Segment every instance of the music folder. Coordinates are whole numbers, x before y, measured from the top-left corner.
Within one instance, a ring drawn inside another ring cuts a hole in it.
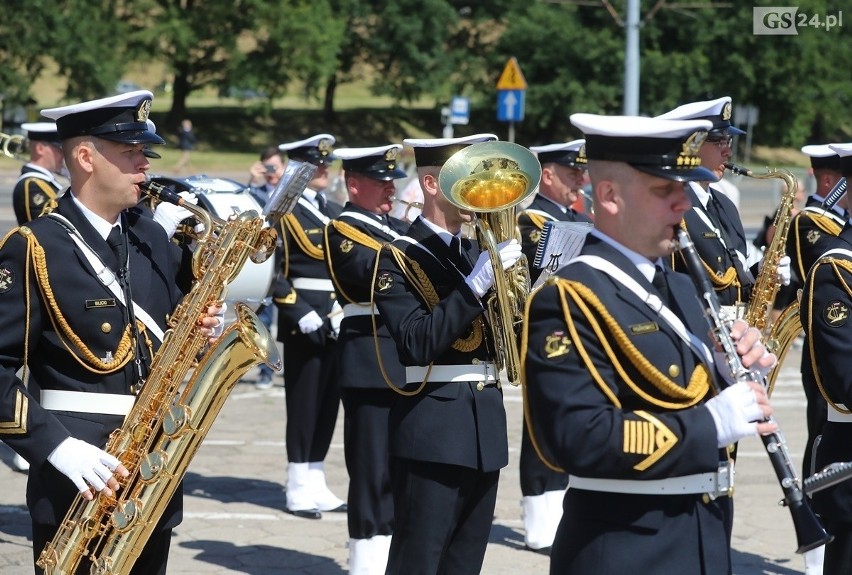
[[[584,244],[586,236],[593,228],[593,224],[589,222],[557,221],[547,221],[544,225],[538,244],[537,250],[533,262],[533,267],[543,269],[541,274],[533,287],[537,287],[566,263],[578,254]]]

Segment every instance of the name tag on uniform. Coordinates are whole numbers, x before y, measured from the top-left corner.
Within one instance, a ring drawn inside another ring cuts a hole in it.
[[[718,238],[718,235],[714,232],[702,232],[702,237],[706,239],[714,239]]]
[[[659,331],[659,325],[655,322],[646,322],[644,323],[636,324],[629,326],[629,328],[632,334],[637,335],[645,334]]]
[[[305,229],[305,233],[308,234],[318,234],[323,232],[323,228],[311,228],[309,229]]]
[[[113,298],[105,298],[103,299],[91,299],[85,301],[85,305],[86,309],[95,309],[107,307],[116,307],[116,300]]]

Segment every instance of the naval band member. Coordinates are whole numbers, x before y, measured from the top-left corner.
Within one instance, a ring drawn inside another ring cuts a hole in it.
[[[815,384],[827,405],[826,421],[821,424],[821,440],[814,450],[815,469],[822,469],[832,463],[852,461],[852,415],[849,408],[852,404],[852,373],[848,365],[850,338],[849,322],[852,299],[849,288],[852,277],[852,227],[847,221],[839,235],[830,240],[829,248],[809,271],[804,285],[800,313],[800,317],[805,333]],[[845,481],[812,495],[813,506],[829,533],[834,536],[834,540],[826,545],[822,573],[826,575],[839,575],[852,572],[852,483]],[[840,157],[839,169],[842,176],[852,178],[852,143],[829,145]]]
[[[22,123],[21,127],[26,133],[30,158],[23,167],[13,190],[13,207],[18,225],[22,225],[40,216],[43,211],[55,207],[57,198],[63,186],[55,177],[65,171],[65,165],[62,148],[55,122]]]
[[[495,280],[488,255],[460,236],[462,225],[472,218],[448,202],[439,188],[438,177],[442,165],[456,152],[475,142],[496,140],[495,136],[480,134],[464,138],[404,140],[414,151],[418,177],[424,192],[423,213],[411,224],[406,235],[381,251],[374,288],[377,306],[396,344],[400,361],[406,366],[405,386],[395,389],[398,395],[390,410],[389,425],[391,475],[395,520],[387,571],[388,575],[478,574],[482,565],[496,501],[499,472],[508,462],[506,418],[493,350],[481,300]],[[500,255],[505,268],[515,263],[521,256],[521,247],[515,240],[501,244]]]
[[[288,464],[286,491],[286,510],[300,518],[321,519],[321,512],[346,512],[346,504],[327,487],[324,463],[332,438],[340,401],[336,370],[336,336],[331,315],[336,306],[334,288],[328,274],[323,251],[323,230],[330,219],[338,216],[343,206],[327,200],[323,191],[328,185],[328,166],[336,159],[331,150],[336,138],[329,134],[319,134],[303,140],[279,145],[279,149],[291,159],[314,164],[316,171],[292,212],[281,219],[280,225],[282,253],[281,266],[273,292],[273,299],[278,309],[278,340],[283,342],[286,413],[286,444]]]
[[[725,163],[731,161],[733,137],[746,133],[731,123],[732,108],[730,96],[714,100],[695,102],[683,105],[656,118],[670,120],[706,120],[712,122],[712,127],[700,150],[701,165],[713,173],[711,180],[689,182],[687,190],[693,207],[685,214],[682,226],[689,232],[697,252],[707,271],[722,306],[731,317],[742,317],[748,304],[758,271],[757,256],[749,254],[747,241],[738,210],[732,201],[711,184],[721,179],[726,169]],[[790,260],[788,256],[782,256],[778,270],[779,280],[786,286],[790,280]],[[685,271],[686,267],[682,256],[674,255],[671,260],[675,271]]]
[[[529,266],[530,279],[533,284],[541,273],[541,268],[535,268],[533,264],[541,235],[547,221],[592,222],[588,216],[573,209],[573,204],[581,197],[586,163],[583,138],[569,142],[545,145],[529,148],[536,154],[543,170],[538,192],[530,204],[518,214],[517,221],[524,253]],[[561,502],[568,483],[568,475],[551,470],[539,459],[530,442],[527,429],[523,426],[520,456],[520,483],[522,495],[521,505],[525,544],[530,550],[546,552],[550,549],[562,513]]]
[[[70,188],[58,201],[56,210],[6,234],[0,253],[0,437],[31,463],[27,489],[27,503],[32,521],[34,560],[53,536],[78,492],[90,499],[99,492],[109,495],[120,486],[114,475],[126,476],[127,471],[116,458],[102,450],[111,432],[120,427],[135,398],[134,393],[162,339],[168,315],[172,313],[182,293],[177,281],[181,274],[168,237],[160,225],[135,210],[149,165],[143,146],[165,142],[145,124],[153,96],[145,90],[43,111],[42,115],[55,120],[70,174]],[[172,527],[181,521],[182,496],[179,488],[134,566],[133,574],[165,574]],[[138,305],[133,323],[123,302],[130,298]],[[221,318],[213,317],[201,319],[205,330],[221,324]],[[24,365],[29,379],[29,390],[15,374]]]
[[[349,199],[340,215],[329,223],[325,231],[325,257],[343,315],[338,338],[338,376],[344,413],[344,450],[349,479],[348,503],[349,557],[349,573],[360,575],[384,575],[394,523],[388,456],[388,415],[395,395],[385,379],[398,386],[403,385],[405,372],[397,357],[396,347],[381,316],[372,304],[371,289],[377,255],[383,245],[400,237],[409,226],[406,222],[389,216],[395,191],[394,181],[407,175],[398,165],[397,157],[402,145],[387,145],[378,147],[337,149],[334,154],[341,159]]]
[[[707,324],[691,279],[662,265],[676,245],[676,229],[690,204],[682,182],[714,179],[700,164],[698,151],[711,122],[573,114],[570,121],[584,133],[594,201],[595,224],[577,258],[563,268],[529,299],[522,338],[524,393],[531,438],[545,461],[570,474],[563,515],[551,552],[550,575],[599,575],[603,573],[728,574],[732,567],[726,527],[732,513],[726,488],[717,482],[731,475],[725,447],[745,436],[774,429],[774,423],[755,423],[772,411],[760,384],[735,383],[714,397],[711,384],[728,364],[715,365]],[[759,343],[759,333],[739,320],[730,331],[745,365],[767,371],[776,361]]]

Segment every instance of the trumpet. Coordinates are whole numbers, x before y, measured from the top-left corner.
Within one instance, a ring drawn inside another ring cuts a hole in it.
[[[10,158],[22,161],[28,161],[25,156],[28,146],[28,140],[25,136],[19,135],[11,135],[0,132],[0,151],[6,156]]]
[[[403,219],[409,223],[413,221],[409,216],[409,212],[413,209],[422,210],[423,206],[423,202],[410,202],[394,196],[390,198],[394,202],[402,204],[406,206],[406,208],[403,214]]]

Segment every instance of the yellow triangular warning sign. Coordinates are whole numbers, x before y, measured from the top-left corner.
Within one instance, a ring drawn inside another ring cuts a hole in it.
[[[527,89],[527,84],[518,64],[516,57],[511,57],[507,62],[501,74],[496,86],[497,90],[523,90]]]

